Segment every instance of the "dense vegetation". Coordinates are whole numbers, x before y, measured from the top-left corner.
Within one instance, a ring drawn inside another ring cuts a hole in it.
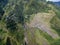
[[[40,13],[44,12],[42,13],[49,13],[49,10],[53,9],[47,5],[51,3],[47,2],[49,3],[46,3],[46,0],[0,0],[0,45],[22,45],[26,42],[24,42],[24,35],[25,37],[24,32],[25,34],[24,30],[25,31],[27,26],[26,25],[25,26],[26,22],[30,21],[31,15],[36,14],[40,12]],[[45,38],[42,38],[48,40],[48,43],[49,41],[51,45],[60,45],[60,39],[59,39],[56,41],[49,35],[47,33],[40,31],[38,30],[40,29],[32,29],[35,30],[35,33],[34,33],[37,39],[38,38],[41,36]],[[51,22],[51,26],[54,30],[58,32],[59,36],[60,35],[59,31],[60,33],[60,18],[59,20],[60,16],[60,11],[59,13],[60,10],[56,7],[55,9],[59,11],[55,11],[56,15],[57,16],[53,17],[51,21],[49,22]],[[36,39],[35,41],[35,37],[34,39],[30,37],[33,35],[29,34],[31,33],[27,31],[29,36],[29,38],[33,39],[30,41],[32,41],[31,44],[33,42],[34,45],[40,45],[40,43],[37,43]],[[28,30],[30,30],[29,28]]]
[[[55,18],[54,16],[52,20],[51,21],[51,25],[53,28],[54,29],[59,33],[60,36],[60,19],[59,18],[55,16]]]
[[[60,4],[57,5],[53,3],[53,4],[55,8],[54,10],[56,15],[52,18],[50,22],[51,24],[51,28],[55,30],[59,35],[60,36],[60,7],[58,5]],[[60,38],[59,39],[52,42],[51,45],[60,45]],[[57,3],[58,3],[58,2],[57,1]]]

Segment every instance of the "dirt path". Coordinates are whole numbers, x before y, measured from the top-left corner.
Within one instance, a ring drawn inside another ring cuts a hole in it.
[[[38,28],[43,31],[46,32],[51,36],[53,37],[51,38],[58,38],[59,37],[57,33],[53,32],[51,28],[50,27],[50,23],[49,22],[52,18],[54,15],[55,14],[47,13],[39,13],[35,15],[33,19],[30,23],[29,25],[30,27],[34,27]]]

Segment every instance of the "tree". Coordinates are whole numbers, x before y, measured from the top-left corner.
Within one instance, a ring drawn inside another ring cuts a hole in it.
[[[11,45],[11,42],[9,36],[8,38],[7,36],[6,45]]]
[[[4,9],[3,11],[2,7],[0,7],[0,20],[1,20],[4,13]]]
[[[3,7],[1,8],[5,7],[5,6],[8,2],[8,0],[0,0],[0,7]]]
[[[13,32],[16,30],[17,30],[17,24],[16,23],[12,18],[8,17],[7,16],[6,23],[7,29],[8,29]]]

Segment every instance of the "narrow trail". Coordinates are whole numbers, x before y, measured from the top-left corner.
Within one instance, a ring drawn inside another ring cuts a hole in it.
[[[30,23],[29,25],[28,23],[29,27],[34,27],[38,28],[42,31],[46,32],[53,38],[58,38],[59,37],[58,34],[53,32],[50,26],[49,20],[50,21],[51,20],[54,15],[55,14],[47,13],[37,13],[34,17],[33,19]]]

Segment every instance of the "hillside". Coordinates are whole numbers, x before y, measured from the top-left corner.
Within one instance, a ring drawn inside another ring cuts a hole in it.
[[[54,2],[54,3],[56,6],[60,7],[60,2]]]
[[[0,0],[0,45],[60,45],[60,11],[59,13],[60,9],[60,8],[56,7],[52,2],[52,5],[49,1],[47,4],[46,0]]]

